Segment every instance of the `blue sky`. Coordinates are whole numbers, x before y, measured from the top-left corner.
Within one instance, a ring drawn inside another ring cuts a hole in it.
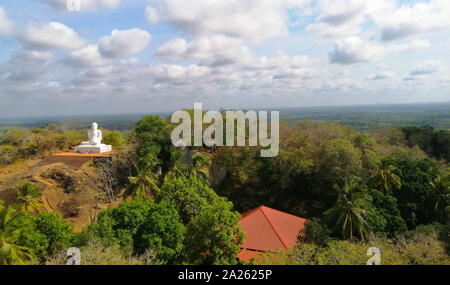
[[[65,0],[0,0],[0,118],[7,117],[171,111],[193,106],[194,102],[202,102],[206,108],[266,108],[366,104],[381,104],[450,101],[450,56],[450,0],[213,0],[209,1],[199,0],[82,0],[81,12],[69,12]]]

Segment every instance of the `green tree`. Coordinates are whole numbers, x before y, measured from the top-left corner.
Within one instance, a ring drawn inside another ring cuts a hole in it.
[[[306,222],[304,229],[300,233],[298,240],[300,243],[304,243],[313,244],[321,247],[326,246],[326,244],[332,240],[331,231],[327,225],[323,223],[320,219],[316,218],[312,218]]]
[[[240,219],[240,215],[232,210],[233,205],[224,198],[219,197],[210,187],[195,177],[178,176],[170,174],[165,178],[161,193],[157,196],[157,201],[172,203],[178,211],[187,229],[184,254],[185,261],[190,264],[234,264],[242,238],[242,233],[240,232],[238,224]]]
[[[448,163],[450,160],[450,148],[448,147],[450,143],[450,131],[446,130],[436,130],[430,126],[423,126],[421,127],[405,127],[401,129],[405,135],[407,142],[408,146],[411,147],[418,146],[429,155],[434,157],[438,159],[445,159]]]
[[[179,262],[186,230],[175,207],[170,202],[163,202],[158,204],[154,204],[154,207],[149,211],[146,222],[141,226],[137,232],[135,240],[135,248],[138,253],[142,253],[149,249],[155,251],[157,260],[162,263],[174,264]]]
[[[24,183],[20,185],[17,191],[17,197],[14,206],[24,213],[31,213],[36,211],[44,207],[44,205],[40,198],[42,194],[39,188],[36,184],[27,182],[29,183]]]
[[[426,202],[429,196],[430,187],[430,183],[438,174],[438,168],[435,162],[430,159],[417,159],[408,152],[399,152],[383,159],[383,164],[388,165],[392,165],[401,171],[402,175],[402,183],[400,191],[394,191],[392,195],[397,199],[398,207],[404,220],[405,220],[410,230],[421,224],[427,224],[433,222],[434,210],[432,206],[428,206]]]
[[[361,176],[365,178],[365,179],[371,177],[378,169],[380,162],[380,156],[377,154],[376,149],[378,145],[375,140],[371,138],[365,134],[359,134],[352,139],[353,144],[362,152],[361,158],[362,166],[364,170]]]
[[[142,158],[141,158],[136,168],[137,170],[137,175],[133,177],[129,177],[129,185],[124,195],[126,197],[137,197],[154,198],[160,191],[158,184],[158,176],[154,172],[154,170],[157,166],[156,158],[151,154],[149,154]]]
[[[121,147],[125,143],[125,139],[122,134],[122,132],[116,130],[114,131],[108,131],[104,133],[103,139],[105,144],[111,145],[114,147]]]
[[[206,155],[204,154],[199,154],[201,153],[194,155],[192,158],[192,166],[191,173],[201,181],[209,185],[209,170],[212,163],[211,159]]]
[[[30,248],[34,256],[37,260],[42,262],[63,250],[69,248],[72,244],[72,225],[65,221],[55,213],[43,213],[35,217],[34,217],[25,214],[19,215],[15,222],[15,227],[22,229],[16,238],[16,243],[21,246],[28,248]]]
[[[392,193],[393,189],[397,189],[397,190],[401,189],[402,184],[401,183],[401,172],[399,169],[392,165],[388,165],[380,169],[378,174],[375,178],[375,187],[380,190],[385,192],[386,193]]]
[[[102,245],[109,246],[119,245],[125,254],[129,256],[134,253],[139,254],[143,253],[147,250],[153,250],[160,262],[169,264],[176,263],[182,252],[185,229],[177,212],[171,203],[162,202],[164,203],[157,204],[150,200],[142,198],[139,198],[132,201],[124,203],[113,209],[104,211],[100,213],[98,221],[89,226],[83,232],[79,238],[79,244],[86,244],[95,240],[100,241]]]
[[[186,257],[190,264],[213,265],[231,265],[236,264],[236,257],[240,249],[239,247],[243,239],[243,234],[240,230],[239,225],[240,215],[236,212],[232,212],[232,203],[222,200],[203,209],[192,221],[187,227],[187,232],[185,245]]]
[[[216,203],[219,199],[219,196],[208,186],[194,177],[176,176],[171,173],[166,176],[160,193],[157,197],[157,202],[166,201],[175,205],[184,223],[187,224],[205,208],[209,205]]]
[[[444,223],[448,221],[447,218],[447,211],[450,204],[450,177],[443,178],[438,175],[434,180],[430,182],[431,189],[430,196],[434,206],[434,210],[436,214],[439,221]]]
[[[367,238],[371,230],[370,226],[367,221],[367,217],[370,213],[362,207],[367,200],[367,196],[362,193],[359,185],[352,181],[351,181],[346,183],[342,189],[336,189],[339,193],[338,199],[334,207],[324,213],[324,217],[325,221],[337,234],[346,239],[351,239],[358,237],[363,240]]]
[[[4,207],[2,202],[0,205],[0,265],[20,265],[25,263],[33,258],[32,253],[30,249],[19,245],[16,243],[18,235],[20,235],[22,229],[16,226],[14,222],[18,215],[17,210],[10,207]]]
[[[36,230],[43,234],[45,238],[47,246],[45,252],[50,256],[56,253],[61,250],[69,248],[71,244],[73,236],[72,234],[73,226],[69,223],[63,220],[58,214],[54,213],[42,213],[33,219],[35,226]]]
[[[181,156],[181,154],[172,144],[170,136],[170,128],[162,118],[157,116],[147,116],[138,122],[133,130],[133,134],[137,144],[137,154],[141,157],[151,154],[157,158],[161,164],[163,173],[170,171],[177,162]]]
[[[372,198],[372,205],[377,216],[381,216],[384,220],[385,224],[383,228],[378,230],[379,232],[391,237],[401,234],[407,231],[407,227],[406,223],[402,217],[397,204],[397,199],[390,195],[377,190],[372,190],[368,192]]]
[[[361,172],[362,168],[361,156],[362,154],[350,141],[339,139],[326,141],[322,146],[320,153],[320,160],[319,167],[322,178],[333,183],[341,183],[346,180],[358,177]]]

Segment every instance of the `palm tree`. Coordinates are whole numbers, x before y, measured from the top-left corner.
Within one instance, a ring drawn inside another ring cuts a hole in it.
[[[394,166],[390,165],[386,167],[384,167],[380,170],[378,175],[374,178],[376,178],[376,187],[386,193],[392,193],[393,188],[394,189],[400,190],[402,185],[401,180],[401,171],[397,168]]]
[[[192,157],[192,163],[191,174],[198,178],[198,179],[206,184],[210,185],[209,178],[209,170],[212,163],[211,159],[206,155],[202,154],[197,154]]]
[[[440,221],[446,221],[448,209],[450,202],[450,178],[442,179],[441,176],[437,176],[430,184],[431,186],[431,190],[430,195],[433,200],[434,205],[434,209]]]
[[[20,228],[13,226],[12,223],[17,216],[18,211],[10,207],[6,208],[0,203],[0,265],[22,265],[26,263],[26,261],[32,259],[31,250],[25,247],[19,246],[14,243],[14,239],[20,232]]]
[[[139,197],[154,198],[160,191],[158,184],[159,176],[152,171],[158,166],[157,161],[153,155],[147,155],[140,160],[137,166],[135,166],[137,171],[137,175],[133,177],[128,177],[129,182],[130,184],[128,188],[124,193],[125,197],[133,197],[131,198]]]
[[[24,213],[31,213],[40,209],[44,207],[43,202],[39,199],[42,194],[36,185],[32,183],[24,183],[19,186],[17,193],[17,197],[14,206],[20,211]]]
[[[336,187],[339,192],[338,200],[334,206],[324,214],[325,222],[345,239],[352,239],[356,236],[363,240],[367,239],[368,235],[370,232],[370,227],[366,220],[366,218],[369,213],[360,206],[367,199],[361,195],[360,190],[355,182],[351,181],[346,183],[342,190]]]

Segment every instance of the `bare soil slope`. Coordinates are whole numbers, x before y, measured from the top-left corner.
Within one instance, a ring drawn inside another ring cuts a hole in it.
[[[19,184],[27,181],[34,182],[40,185],[42,189],[42,200],[45,206],[44,211],[55,212],[59,214],[62,218],[71,223],[74,227],[75,232],[81,231],[85,226],[94,221],[98,213],[102,210],[114,205],[107,203],[104,194],[101,190],[101,184],[98,179],[96,169],[88,165],[89,159],[82,163],[77,159],[73,161],[69,158],[59,158],[65,161],[57,160],[53,158],[40,161],[28,161],[0,168],[0,200],[4,200],[6,205],[12,204],[16,196],[16,190]]]

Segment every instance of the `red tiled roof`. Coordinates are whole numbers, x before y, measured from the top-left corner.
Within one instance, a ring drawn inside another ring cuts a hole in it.
[[[263,254],[263,252],[257,251],[252,251],[247,249],[242,249],[238,255],[238,259],[247,262],[251,260],[249,259],[256,258],[261,254]]]
[[[262,207],[252,210],[243,214],[240,223],[242,229],[246,234],[245,240],[242,246],[243,250],[238,256],[241,260],[247,261],[248,250],[264,252],[267,251],[274,251],[280,249],[288,249],[294,247],[299,233],[304,227],[306,220],[302,218],[286,213],[263,206]]]

